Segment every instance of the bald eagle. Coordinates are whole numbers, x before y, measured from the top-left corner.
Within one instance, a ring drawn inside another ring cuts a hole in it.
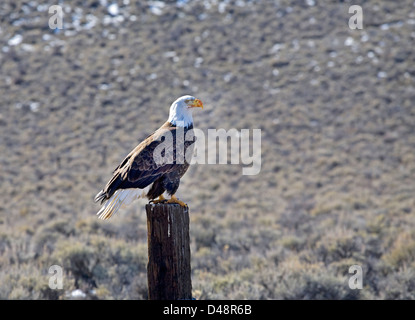
[[[146,197],[152,202],[156,203],[165,202],[178,204],[182,206],[187,206],[184,202],[178,199],[175,195],[180,183],[180,179],[188,169],[189,164],[186,160],[189,152],[193,153],[194,139],[185,138],[188,131],[193,129],[193,122],[192,113],[193,109],[199,107],[203,109],[203,103],[197,98],[187,95],[179,98],[170,105],[169,118],[162,126],[133,149],[115,169],[112,177],[106,185],[94,198],[95,202],[101,202],[102,207],[97,214],[100,219],[108,219],[123,205],[127,205],[136,199]],[[168,158],[166,153],[171,153],[171,161],[160,161],[160,155]],[[168,201],[163,196],[164,191],[172,197]],[[170,143],[171,145],[163,146],[163,152],[159,152],[162,143]]]

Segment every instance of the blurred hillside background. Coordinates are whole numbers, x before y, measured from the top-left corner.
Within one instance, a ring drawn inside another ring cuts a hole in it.
[[[0,299],[147,299],[147,231],[144,202],[136,202],[107,221],[99,221],[95,214],[100,208],[92,199],[106,183],[112,171],[133,147],[167,119],[169,105],[182,94],[191,94],[203,100],[206,110],[194,113],[195,125],[206,132],[208,128],[262,129],[262,168],[258,176],[242,176],[242,165],[193,165],[183,179],[178,195],[190,206],[193,294],[196,299],[415,299],[415,54],[415,1],[342,1],[298,0],[260,1],[238,0],[157,1],[109,0],[40,1],[4,0],[0,5]],[[348,285],[350,265],[360,265],[363,270],[363,290],[351,290]],[[50,265],[63,266],[63,290],[53,290],[48,287]],[[348,26],[350,5],[363,7],[363,30],[351,30]],[[50,5],[63,6],[63,30],[49,29]]]

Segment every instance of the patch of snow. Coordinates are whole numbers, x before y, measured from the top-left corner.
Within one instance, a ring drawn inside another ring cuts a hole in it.
[[[9,39],[8,41],[8,45],[10,46],[14,46],[18,45],[22,42],[23,38],[23,36],[19,34],[16,34],[16,35]]]
[[[347,37],[344,43],[345,46],[352,46],[354,43],[354,39],[351,37]]]
[[[115,16],[119,14],[119,8],[117,3],[111,3],[113,4],[109,5],[107,9],[109,14],[113,16]]]
[[[86,296],[86,295],[82,290],[78,289],[74,290],[70,293],[71,298],[72,297],[73,298],[85,298]]]
[[[165,7],[165,3],[161,1],[150,1],[149,4],[149,8],[151,13],[155,15],[159,16],[163,14],[163,8]]]

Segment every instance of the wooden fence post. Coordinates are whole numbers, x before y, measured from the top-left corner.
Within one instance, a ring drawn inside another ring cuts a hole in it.
[[[189,209],[175,204],[146,204],[147,219],[148,239],[148,264],[147,268],[148,282],[148,296],[150,300],[169,300],[192,299],[191,271],[190,260],[189,214]]]

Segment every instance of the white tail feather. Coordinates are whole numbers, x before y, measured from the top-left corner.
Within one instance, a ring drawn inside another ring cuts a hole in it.
[[[128,205],[135,200],[139,198],[143,198],[146,193],[139,189],[120,189],[115,192],[110,199],[106,200],[97,214],[100,219],[106,220],[110,218],[114,214],[115,214],[122,205]]]

